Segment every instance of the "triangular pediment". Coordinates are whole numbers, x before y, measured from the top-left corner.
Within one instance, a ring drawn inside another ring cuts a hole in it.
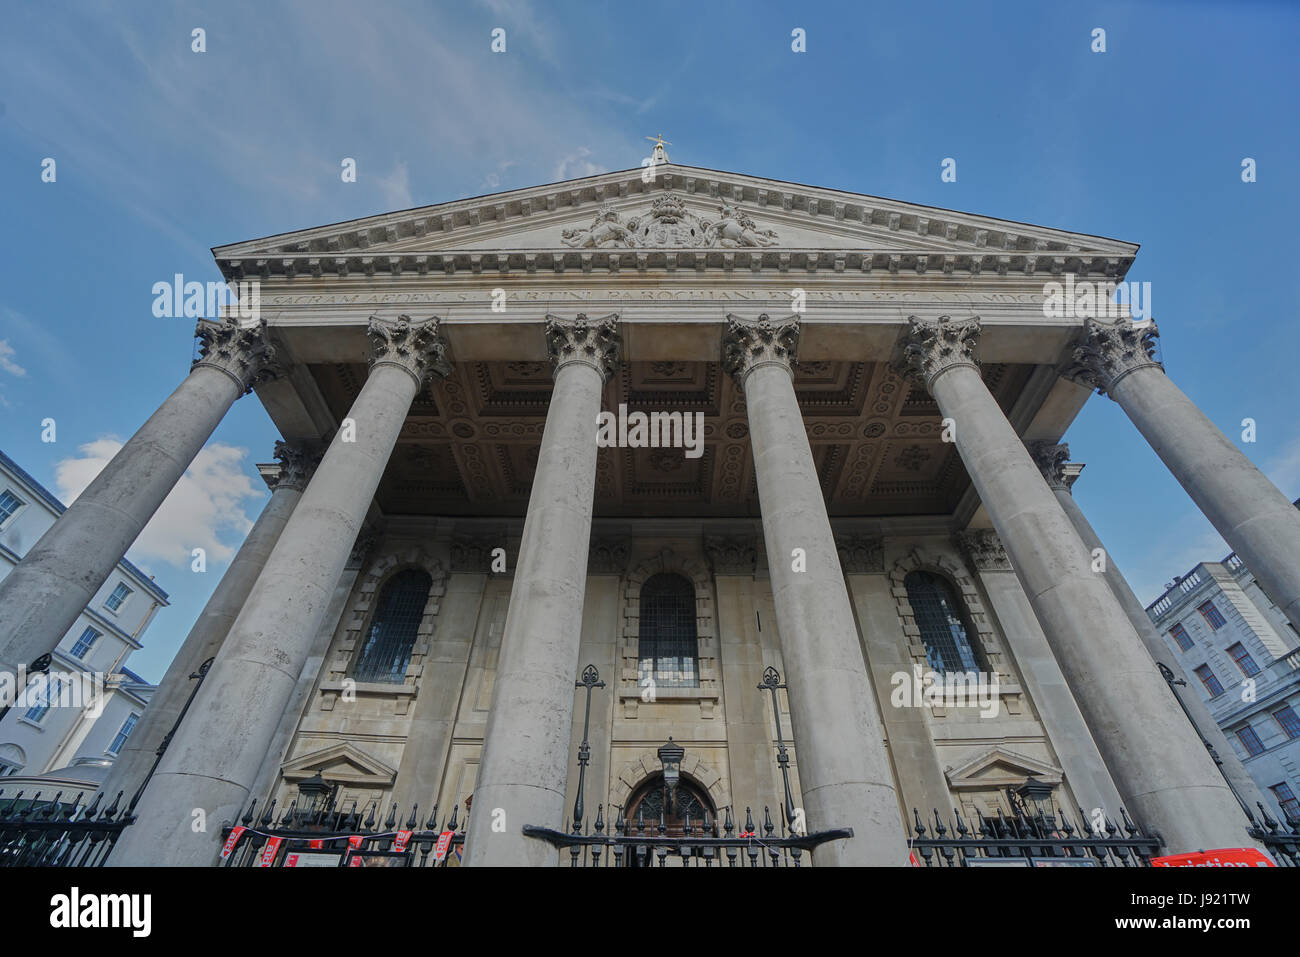
[[[1021,784],[1031,775],[1045,783],[1055,785],[1061,782],[1063,773],[1061,768],[1000,746],[996,746],[945,772],[949,783],[954,790],[975,789],[1000,789]]]
[[[401,261],[422,252],[568,251],[635,256],[662,249],[737,250],[808,250],[897,252],[926,257],[978,256],[1057,259],[1068,272],[1075,261],[1111,260],[1126,268],[1138,246],[1116,240],[858,194],[667,163],[647,183],[639,168],[400,211],[213,248],[224,271],[232,262],[244,274],[280,267],[283,256],[305,273],[305,259],[345,257],[374,260],[382,270],[388,260]]]
[[[310,778],[319,773],[326,781],[373,787],[390,787],[396,777],[396,770],[358,748],[350,742],[344,742],[297,757],[283,765],[282,775],[286,781],[295,782]]]

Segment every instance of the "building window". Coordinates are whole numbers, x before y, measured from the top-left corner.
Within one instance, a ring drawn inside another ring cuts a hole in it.
[[[950,584],[943,578],[930,572],[918,570],[907,573],[904,582],[908,598],[927,653],[927,661],[933,670],[940,673],[954,672],[989,671],[983,652],[964,619],[959,602]]]
[[[24,717],[29,721],[40,724],[50,709],[59,698],[63,686],[61,678],[47,678],[29,697],[35,701],[26,711]]]
[[[119,611],[127,598],[133,591],[123,583],[118,583],[104,604],[111,611],[115,612]]]
[[[83,659],[93,646],[101,634],[93,628],[88,626],[77,640],[71,651],[72,658]]]
[[[1197,609],[1212,629],[1216,631],[1225,625],[1226,621],[1216,607],[1212,601],[1207,601],[1201,605]]]
[[[1273,716],[1289,739],[1300,738],[1300,718],[1289,704],[1274,712]]]
[[[20,499],[9,490],[5,490],[0,496],[0,527],[25,503]]]
[[[1249,653],[1244,647],[1242,643],[1237,643],[1227,649],[1230,655],[1244,674],[1249,677],[1259,674],[1260,670]]]
[[[676,688],[699,687],[698,658],[698,640],[694,584],[684,576],[668,573],[659,573],[648,578],[642,585],[639,602],[638,643],[638,669],[639,683],[641,687]]]
[[[1170,634],[1175,640],[1180,650],[1185,651],[1189,650],[1193,644],[1192,640],[1181,624],[1175,624],[1170,630]]]
[[[1206,690],[1212,698],[1223,694],[1224,690],[1221,684],[1208,665],[1204,664],[1194,669],[1195,673],[1201,680]]]
[[[107,750],[109,754],[117,755],[128,739],[139,719],[139,714],[132,713],[125,720]]]
[[[354,670],[354,676],[358,681],[402,684],[432,585],[432,576],[420,569],[408,569],[394,575],[382,589],[369,632]]]
[[[1265,749],[1254,729],[1248,725],[1236,731],[1236,735],[1244,747],[1249,756],[1255,756],[1262,753]]]
[[[1288,783],[1283,782],[1270,787],[1284,815],[1289,821],[1300,822],[1300,800],[1297,799]]]

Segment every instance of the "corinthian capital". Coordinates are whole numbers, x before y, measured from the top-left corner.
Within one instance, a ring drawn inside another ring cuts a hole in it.
[[[1084,336],[1073,352],[1072,360],[1063,374],[1079,383],[1098,390],[1103,395],[1109,393],[1117,382],[1127,374],[1141,368],[1150,367],[1163,368],[1154,357],[1159,330],[1153,320],[1139,325],[1128,318],[1120,318],[1110,324],[1093,319],[1086,320]]]
[[[250,392],[255,385],[278,376],[282,371],[277,361],[276,350],[269,342],[265,318],[249,325],[242,325],[235,316],[219,320],[198,320],[195,335],[200,344],[200,356],[192,363],[192,369],[205,366],[219,370],[234,379],[243,394]]]
[[[438,334],[439,319],[434,317],[421,321],[413,321],[409,315],[401,315],[395,320],[387,320],[372,316],[369,321],[367,333],[371,343],[370,368],[384,364],[397,365],[409,373],[417,381],[417,388],[422,387],[429,374],[444,378],[451,372],[451,365],[445,356],[445,344]]]
[[[956,533],[955,539],[971,564],[979,571],[1003,571],[1011,569],[1011,564],[1000,539],[993,529],[972,529]]]
[[[618,314],[611,314],[592,321],[583,313],[570,320],[548,314],[546,318],[545,335],[554,373],[569,362],[580,362],[595,368],[606,381],[617,368],[621,341],[617,330]]]
[[[279,475],[273,480],[267,480],[272,489],[289,488],[303,492],[323,457],[323,449],[302,444],[276,441],[274,455],[279,465]]]
[[[835,536],[836,544],[842,571],[847,574],[860,573],[884,572],[883,555],[883,543],[881,538],[877,536],[841,533]]]
[[[797,349],[800,332],[800,322],[797,314],[775,321],[763,313],[755,321],[728,314],[725,337],[723,364],[726,371],[742,383],[749,373],[763,364],[779,364],[792,373],[797,361]]]
[[[1044,441],[1031,441],[1026,443],[1026,447],[1035,463],[1052,489],[1069,489],[1069,484],[1066,478],[1065,467],[1070,455],[1068,444],[1055,444]]]
[[[904,340],[904,352],[899,371],[910,375],[923,383],[928,392],[937,377],[949,369],[960,366],[979,367],[975,352],[981,329],[981,320],[977,315],[964,320],[953,320],[946,314],[933,321],[923,320],[915,316],[909,316],[909,330]]]

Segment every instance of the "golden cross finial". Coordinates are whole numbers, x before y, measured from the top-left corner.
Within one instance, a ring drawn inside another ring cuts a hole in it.
[[[656,143],[656,146],[674,145],[670,142],[663,140],[662,133],[654,137],[648,136],[644,137]]]

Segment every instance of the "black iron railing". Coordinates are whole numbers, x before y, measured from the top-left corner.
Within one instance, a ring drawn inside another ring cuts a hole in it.
[[[219,867],[434,867],[459,866],[464,842],[464,822],[459,822],[459,805],[455,806],[441,829],[436,825],[439,818],[437,804],[421,827],[418,804],[413,806],[404,824],[395,802],[382,824],[377,817],[377,803],[371,802],[367,811],[358,812],[355,801],[347,811],[330,803],[320,810],[302,810],[295,801],[278,817],[272,800],[259,817],[253,801],[238,824],[223,827],[221,834],[223,842]]]
[[[768,808],[764,807],[764,823],[760,832],[754,825],[751,810],[747,808],[744,828],[737,832],[730,807],[726,808],[722,827],[706,813],[700,822],[694,823],[687,816],[679,834],[669,834],[662,812],[657,822],[647,822],[642,814],[632,822],[625,821],[621,807],[612,829],[607,833],[601,805],[592,827],[565,832],[534,826],[524,826],[523,834],[546,841],[562,851],[567,849],[571,867],[627,866],[632,867],[676,866],[699,867],[799,867],[805,860],[803,855],[825,842],[853,837],[852,828],[845,828],[802,835],[777,832]]]
[[[1262,824],[1256,822],[1254,815],[1247,811],[1251,824],[1247,832],[1267,849],[1278,865],[1284,867],[1300,867],[1300,821],[1289,819],[1285,822],[1280,823],[1271,818],[1262,804],[1257,804],[1262,817]]]
[[[27,799],[22,790],[8,799],[0,789],[0,867],[101,867],[124,828],[134,820],[128,809],[120,809],[122,791],[105,807],[106,796],[99,791],[88,804],[83,802],[84,790],[69,801],[64,801],[62,790],[51,799],[42,800],[42,791]]]
[[[1132,867],[1149,866],[1151,858],[1158,855],[1164,841],[1141,830],[1121,808],[1122,826],[1109,819],[1098,831],[1079,826],[1057,807],[1055,815],[1015,813],[1007,817],[1000,809],[994,817],[978,814],[970,825],[957,810],[946,825],[936,808],[933,812],[934,826],[925,825],[914,807],[915,836],[911,841],[913,863],[927,867],[1012,866],[1077,866]],[[1089,818],[1080,810],[1079,822]]]

